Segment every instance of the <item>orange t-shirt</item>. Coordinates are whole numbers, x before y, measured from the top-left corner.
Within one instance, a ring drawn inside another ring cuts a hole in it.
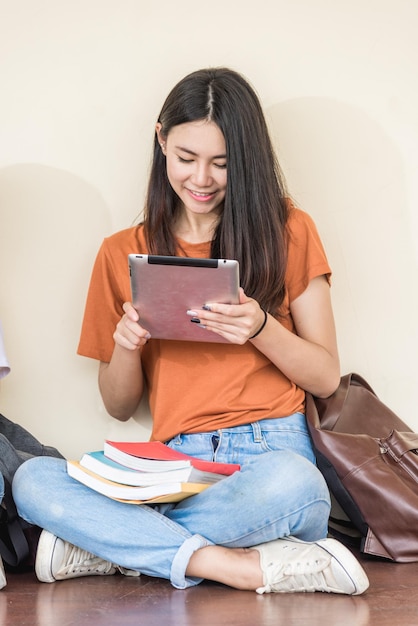
[[[273,417],[283,417],[304,409],[304,391],[291,381],[249,342],[242,345],[151,339],[142,350],[142,362],[148,388],[150,408],[153,420],[152,440],[166,441],[180,433],[205,432],[238,425]],[[113,333],[123,313],[122,304],[131,300],[128,261],[128,253],[147,253],[143,227],[139,225],[119,232],[105,239],[96,258],[87,299],[78,353],[105,362],[110,362],[114,346]],[[286,294],[281,309],[281,323],[295,333],[289,303],[301,295],[313,278],[322,275],[330,276],[331,271],[321,242],[314,223],[308,215],[294,207],[290,212],[288,227],[289,232],[288,259],[285,282]],[[210,242],[202,244],[191,244],[181,241],[186,256],[204,258],[210,256]]]

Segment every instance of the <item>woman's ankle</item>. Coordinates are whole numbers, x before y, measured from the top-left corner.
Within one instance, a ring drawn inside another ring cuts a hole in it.
[[[250,548],[228,548],[221,546],[207,546],[194,552],[189,562],[186,572],[186,576],[212,580],[242,590],[254,590],[263,585],[263,577],[260,565],[259,552]]]

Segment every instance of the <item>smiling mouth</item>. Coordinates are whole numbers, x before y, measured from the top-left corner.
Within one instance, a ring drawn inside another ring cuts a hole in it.
[[[193,197],[198,198],[205,199],[209,198],[213,196],[215,192],[201,192],[194,190],[189,189],[187,190]]]

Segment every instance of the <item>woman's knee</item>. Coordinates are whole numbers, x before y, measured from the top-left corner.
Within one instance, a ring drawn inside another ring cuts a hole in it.
[[[253,468],[257,473],[264,487],[271,490],[272,494],[285,493],[290,491],[302,499],[307,498],[311,500],[320,500],[329,501],[329,492],[325,481],[322,475],[316,466],[311,461],[291,450],[280,450],[266,453],[255,459]]]
[[[16,471],[13,482],[14,485],[24,485],[30,483],[35,483],[42,477],[49,474],[51,457],[34,457],[24,462]]]
[[[12,485],[13,495],[17,507],[20,514],[24,518],[26,509],[31,502],[41,502],[46,496],[45,491],[46,487],[52,485],[53,481],[53,477],[55,473],[65,471],[66,466],[66,462],[60,459],[49,457],[34,457],[24,462],[17,470],[14,476]]]

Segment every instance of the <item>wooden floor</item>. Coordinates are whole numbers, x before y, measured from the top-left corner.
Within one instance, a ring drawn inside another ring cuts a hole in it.
[[[88,577],[50,584],[39,583],[32,573],[7,575],[8,585],[0,591],[0,626],[126,626],[130,625],[181,626],[306,626],[418,626],[418,564],[399,564],[361,560],[370,580],[370,589],[363,596],[353,597],[319,593],[309,594],[268,594],[260,596],[252,592],[239,592],[214,583],[205,582],[197,587],[183,591],[176,590],[166,581],[145,577],[131,578],[118,575],[107,577]]]

